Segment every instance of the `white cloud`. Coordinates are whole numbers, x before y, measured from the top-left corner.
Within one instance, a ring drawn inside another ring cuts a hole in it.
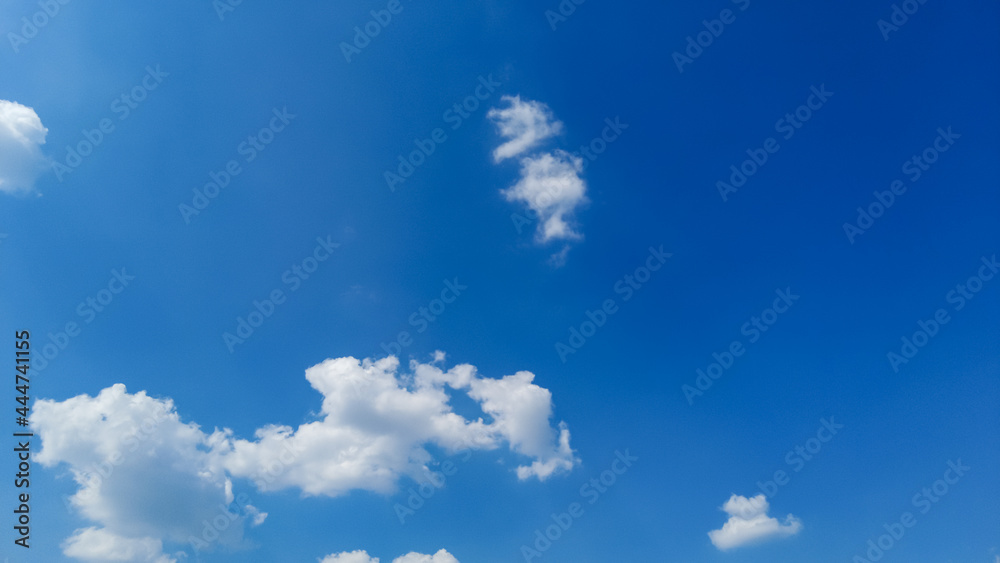
[[[505,159],[517,156],[537,146],[540,142],[561,132],[563,124],[555,118],[548,106],[537,101],[523,100],[518,96],[505,95],[500,100],[509,104],[507,108],[493,108],[487,114],[487,118],[493,121],[497,126],[500,136],[508,140],[493,152],[494,161],[499,162]]]
[[[371,558],[366,551],[357,550],[352,552],[344,552],[337,554],[328,555],[321,560],[320,563],[379,563],[379,558]]]
[[[790,513],[782,524],[775,518],[766,516],[769,506],[763,493],[749,499],[745,497],[733,494],[727,502],[720,508],[731,516],[721,529],[708,532],[712,545],[723,551],[766,539],[791,536],[799,532],[802,526],[801,522]]]
[[[152,538],[126,538],[114,534],[104,529],[90,527],[74,531],[73,535],[64,542],[62,546],[66,556],[86,561],[91,561],[103,563],[109,562],[176,563],[177,560],[162,553],[162,541]]]
[[[456,558],[445,550],[441,549],[435,555],[425,555],[412,552],[397,558],[392,563],[460,563]]]
[[[573,212],[586,201],[586,184],[580,175],[583,169],[583,160],[559,149],[554,152],[521,159],[521,177],[517,184],[502,192],[509,201],[517,201],[525,204],[538,217],[537,240],[542,243],[558,239],[578,239],[583,236],[574,229],[571,224]]]
[[[507,445],[512,452],[530,461],[516,468],[517,477],[545,479],[576,464],[565,423],[553,428],[551,392],[533,383],[534,375],[525,371],[498,379],[479,377],[474,366],[463,364],[444,371],[434,364],[410,363],[410,373],[398,374],[398,360],[392,356],[376,361],[351,358],[330,359],[306,370],[307,381],[324,396],[319,420],[295,428],[269,425],[258,429],[253,440],[239,439],[228,428],[206,433],[195,424],[181,421],[170,399],[154,399],[142,391],[130,395],[121,383],[103,390],[95,397],[83,395],[61,401],[37,400],[30,423],[43,442],[36,459],[47,468],[65,463],[79,490],[69,500],[82,516],[102,527],[80,530],[64,544],[64,554],[84,560],[159,561],[161,541],[192,545],[200,549],[245,547],[244,528],[262,523],[267,515],[248,503],[244,492],[234,498],[232,478],[251,478],[261,491],[294,488],[306,495],[336,496],[358,489],[387,493],[394,491],[401,476],[421,480],[432,458],[426,447],[433,444],[452,453],[464,448],[490,450]],[[484,416],[471,421],[453,412],[447,387],[480,403]],[[449,555],[440,553],[430,563],[450,563]],[[435,363],[443,362],[444,354],[435,354]]]
[[[39,117],[32,108],[8,100],[0,100],[0,192],[9,193],[22,193],[31,191],[38,176],[43,172],[47,162],[40,149],[44,143],[48,130],[43,126]]]
[[[356,488],[389,494],[403,475],[420,480],[431,458],[424,445],[433,444],[452,452],[465,448],[493,450],[506,441],[514,452],[534,459],[531,465],[517,468],[519,478],[535,476],[543,480],[556,471],[569,469],[575,464],[564,427],[559,436],[549,423],[552,413],[550,392],[532,383],[534,375],[525,371],[500,379],[480,378],[473,366],[464,363],[445,372],[433,364],[410,363],[411,374],[397,374],[399,360],[392,356],[376,361],[360,361],[351,357],[327,360],[306,370],[306,378],[324,397],[319,420],[301,425],[297,428],[269,426],[258,430],[255,440],[228,440],[231,450],[223,453],[225,467],[231,475],[254,479],[262,489],[298,488],[306,495],[338,496]],[[468,420],[452,411],[446,387],[467,393],[493,421]],[[275,471],[272,464],[283,455],[288,461]]]
[[[412,552],[394,559],[392,563],[460,563],[457,559],[445,550],[443,548],[433,555],[429,555]],[[323,558],[319,563],[379,563],[379,558],[369,556],[366,551],[359,550],[351,552],[343,552],[339,554],[332,554]]]

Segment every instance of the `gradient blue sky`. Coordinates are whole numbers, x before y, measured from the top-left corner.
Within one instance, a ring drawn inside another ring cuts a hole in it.
[[[399,356],[424,362],[443,349],[447,366],[469,362],[490,378],[528,369],[553,396],[554,420],[567,422],[579,465],[544,481],[519,481],[512,469],[522,461],[505,449],[476,452],[405,526],[392,512],[413,482],[403,478],[398,493],[301,498],[298,490],[261,493],[246,478],[233,481],[269,518],[246,533],[256,549],[191,555],[189,561],[312,561],[331,553],[363,549],[387,562],[407,552],[446,549],[463,563],[523,561],[519,550],[625,448],[640,459],[537,561],[838,562],[859,554],[958,458],[972,469],[886,555],[883,561],[992,563],[1000,553],[1000,421],[998,281],[990,282],[959,312],[945,298],[1000,249],[997,210],[999,10],[993,3],[928,1],[885,41],[876,23],[892,14],[892,1],[788,4],[711,2],[622,4],[589,0],[553,30],[544,14],[552,2],[411,2],[348,64],[339,47],[386,2],[245,2],[221,21],[208,0],[107,5],[76,1],[69,3],[18,52],[0,44],[0,97],[33,108],[49,132],[42,153],[56,161],[105,117],[116,129],[63,182],[46,170],[30,194],[1,194],[0,305],[10,361],[15,330],[30,329],[37,347],[78,316],[77,305],[106,286],[114,268],[124,268],[136,279],[32,380],[32,396],[60,401],[118,384],[174,401],[182,419],[249,439],[259,426],[313,421],[323,398],[305,381],[304,370],[330,357],[384,357],[383,347],[455,277],[469,288]],[[601,133],[605,119],[619,117],[629,128],[583,172],[589,203],[574,216],[583,239],[572,243],[562,268],[548,262],[561,243],[539,244],[509,216],[524,209],[499,193],[517,181],[518,164],[490,158],[501,139],[485,114],[505,94],[545,103],[565,127],[543,147],[573,151]],[[706,535],[727,520],[721,506],[732,494],[751,496],[778,470],[789,470],[785,454],[815,435],[825,416],[845,427],[770,500],[770,516],[796,515],[803,527],[796,535],[722,553]],[[96,525],[63,503],[77,489],[65,467],[33,465],[31,558],[14,546],[7,509],[0,555],[15,561],[66,561],[59,544],[79,528]],[[205,210],[186,224],[177,207],[237,154],[237,146],[285,106],[296,118]],[[342,245],[232,354],[221,337],[326,236]],[[388,190],[382,173],[444,122],[441,115],[490,75],[502,85],[395,191]],[[801,298],[691,406],[681,389],[735,340],[749,341],[739,330],[787,287]],[[782,145],[746,184],[724,203],[715,185],[770,136]],[[885,357],[941,307],[952,319],[897,374]],[[899,178],[909,187],[868,231],[850,243],[842,227]],[[621,309],[564,363],[554,347],[610,297]],[[681,74],[670,57],[728,7],[736,18]],[[674,256],[626,303],[613,287],[660,245]],[[775,132],[775,123],[822,85],[834,95],[787,141]],[[124,121],[111,110],[112,100],[142,81],[148,64],[170,74]],[[949,127],[962,136],[914,183],[900,167]],[[0,8],[4,36],[39,9],[35,1],[11,0]],[[14,429],[13,386],[6,389],[3,428]],[[3,506],[10,507],[15,491],[5,477]],[[0,464],[12,475],[13,456],[6,446]],[[459,414],[476,406],[455,401]]]

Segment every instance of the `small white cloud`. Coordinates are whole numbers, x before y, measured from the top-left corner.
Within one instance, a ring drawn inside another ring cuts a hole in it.
[[[775,518],[766,516],[769,506],[763,493],[749,499],[745,497],[733,494],[727,502],[720,508],[731,516],[721,529],[708,532],[712,545],[723,551],[744,545],[772,538],[787,537],[798,533],[802,526],[801,522],[790,513],[782,524]]]
[[[460,563],[457,559],[445,550],[443,548],[433,555],[429,555],[412,552],[394,559],[392,563]],[[370,556],[366,551],[361,550],[357,550],[352,552],[344,552],[337,554],[332,554],[323,558],[319,563],[379,563],[379,558]]]
[[[510,201],[523,202],[540,219],[536,235],[539,242],[543,243],[558,239],[576,240],[583,236],[571,226],[572,216],[576,209],[586,202],[586,184],[580,175],[583,169],[582,159],[559,149],[554,152],[525,158],[521,162],[521,179],[512,187],[501,192]]]
[[[431,463],[430,445],[454,452],[462,449],[493,450],[506,446],[529,463],[516,468],[517,477],[543,480],[560,471],[569,471],[576,463],[565,423],[552,427],[552,393],[533,383],[534,374],[524,371],[498,379],[479,377],[475,367],[464,363],[445,371],[436,365],[446,358],[441,351],[432,363],[410,362],[410,373],[399,373],[397,357],[361,361],[350,357],[327,360],[306,370],[306,378],[323,397],[320,419],[293,427],[266,425],[258,429],[253,440],[237,439],[229,428],[206,433],[197,424],[181,421],[170,399],[156,399],[141,391],[131,395],[121,383],[103,390],[95,397],[83,395],[60,401],[38,399],[29,421],[43,444],[36,458],[46,468],[64,464],[79,488],[69,501],[83,517],[101,526],[80,530],[62,546],[66,556],[91,561],[134,561],[167,563],[173,560],[161,554],[162,543],[184,544],[199,550],[246,547],[244,528],[262,524],[268,515],[248,502],[247,494],[233,495],[233,478],[249,478],[263,491],[294,488],[306,495],[338,496],[357,489],[391,493],[401,478],[423,479]],[[465,393],[480,404],[483,416],[470,421],[452,410],[448,389]],[[425,561],[414,557],[432,557],[427,563],[455,563],[445,551],[432,556],[405,555],[402,563]]]
[[[508,107],[491,109],[486,116],[496,124],[501,138],[510,139],[494,150],[493,157],[496,162],[519,155],[537,146],[542,141],[562,132],[562,123],[556,119],[548,106],[540,102],[522,99],[518,96],[505,95],[501,98],[501,102],[508,102]]]
[[[0,100],[0,192],[11,194],[29,192],[33,189],[35,181],[44,170],[47,162],[39,147],[44,144],[48,130],[43,126],[39,117],[32,108],[8,100]]]
[[[117,535],[104,529],[92,527],[77,530],[62,545],[64,555],[77,559],[102,563],[113,562],[140,563],[176,563],[177,560],[162,553],[162,542],[154,538],[128,538]]]
[[[379,563],[379,558],[371,558],[366,551],[360,550],[349,552],[344,552],[337,554],[328,555],[321,560],[320,563]]]

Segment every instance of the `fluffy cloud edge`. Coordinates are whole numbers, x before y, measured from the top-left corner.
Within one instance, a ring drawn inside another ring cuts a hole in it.
[[[444,353],[435,353],[432,363],[410,362],[410,372],[398,373],[398,359],[392,356],[375,360],[347,357],[327,360],[306,370],[306,379],[324,397],[319,419],[294,428],[269,425],[258,428],[252,441],[236,438],[228,428],[205,433],[197,424],[181,420],[172,400],[152,398],[144,390],[130,394],[122,384],[114,384],[93,397],[85,394],[59,401],[40,399],[33,410],[30,423],[43,443],[36,459],[44,467],[65,466],[79,488],[68,502],[86,519],[100,526],[78,530],[63,543],[64,555],[82,560],[169,563],[175,560],[162,552],[164,543],[189,544],[195,549],[245,548],[244,528],[260,525],[268,515],[255,507],[245,493],[233,494],[235,479],[251,479],[260,492],[294,488],[307,495],[336,497],[352,490],[394,492],[403,476],[419,480],[432,458],[424,447],[430,443],[454,453],[460,449],[494,450],[504,446],[531,461],[514,469],[518,479],[545,479],[577,465],[565,421],[552,428],[553,405],[550,391],[534,384],[534,374],[523,370],[500,378],[481,377],[474,366],[460,363],[445,371],[437,365],[444,361]],[[452,411],[446,388],[465,393],[480,405],[487,420],[468,420]],[[432,557],[414,553],[396,559],[403,563],[453,563],[441,552]]]
[[[47,158],[42,154],[40,146],[45,144],[48,129],[44,127],[40,118],[33,108],[14,101],[0,100],[0,192],[15,195],[33,192],[36,179],[42,174],[48,162]]]
[[[493,151],[494,162],[500,162],[508,158],[516,157],[534,148],[543,141],[562,132],[563,123],[555,119],[553,112],[546,104],[531,100],[522,100],[520,95],[514,96],[506,95],[501,97],[501,102],[508,103],[507,107],[489,109],[486,117],[495,124],[499,135],[507,140]]]
[[[730,498],[720,509],[731,516],[720,529],[707,532],[712,544],[721,551],[725,551],[746,545],[796,535],[802,528],[802,522],[790,513],[782,523],[777,518],[766,516],[770,505],[763,494],[749,498],[734,494]]]

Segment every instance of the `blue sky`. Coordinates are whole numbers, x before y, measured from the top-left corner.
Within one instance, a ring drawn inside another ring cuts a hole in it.
[[[753,0],[621,5],[605,1],[559,2],[244,2],[221,15],[210,0],[110,7],[71,0],[26,30],[40,3],[14,0],[0,8],[0,193],[0,302],[10,364],[17,331],[30,330],[33,355],[30,551],[18,546],[9,509],[0,556],[15,561],[384,561],[448,563],[623,561],[730,562],[875,560],[867,553],[909,511],[916,523],[881,549],[883,561],[984,562],[1000,561],[1000,479],[998,281],[991,281],[998,244],[996,177],[999,10],[976,2],[849,2],[779,6]],[[450,461],[453,474],[402,524],[397,514],[424,468],[438,472]],[[202,533],[228,484],[237,520],[202,549],[178,538]],[[583,509],[544,551],[535,539],[575,502]],[[3,505],[14,506],[15,440],[7,433]],[[420,146],[434,148],[401,184],[385,180]],[[240,344],[227,339],[258,306],[271,313]],[[117,450],[124,455],[107,478],[87,485],[93,466]],[[129,447],[122,436],[163,407],[165,415]],[[228,168],[229,184],[202,202],[195,193]],[[4,428],[15,432],[15,386],[9,386]],[[273,462],[283,469],[263,487],[252,476]],[[67,149],[102,139],[76,166]],[[915,355],[900,339],[933,331]],[[732,167],[753,172],[732,192]],[[287,445],[305,448],[290,461],[275,461]],[[379,29],[363,48],[354,27]],[[610,301],[602,326],[583,326]],[[588,482],[602,476],[615,482],[602,493]],[[360,380],[362,359],[381,363]],[[778,470],[788,483],[768,488]]]

